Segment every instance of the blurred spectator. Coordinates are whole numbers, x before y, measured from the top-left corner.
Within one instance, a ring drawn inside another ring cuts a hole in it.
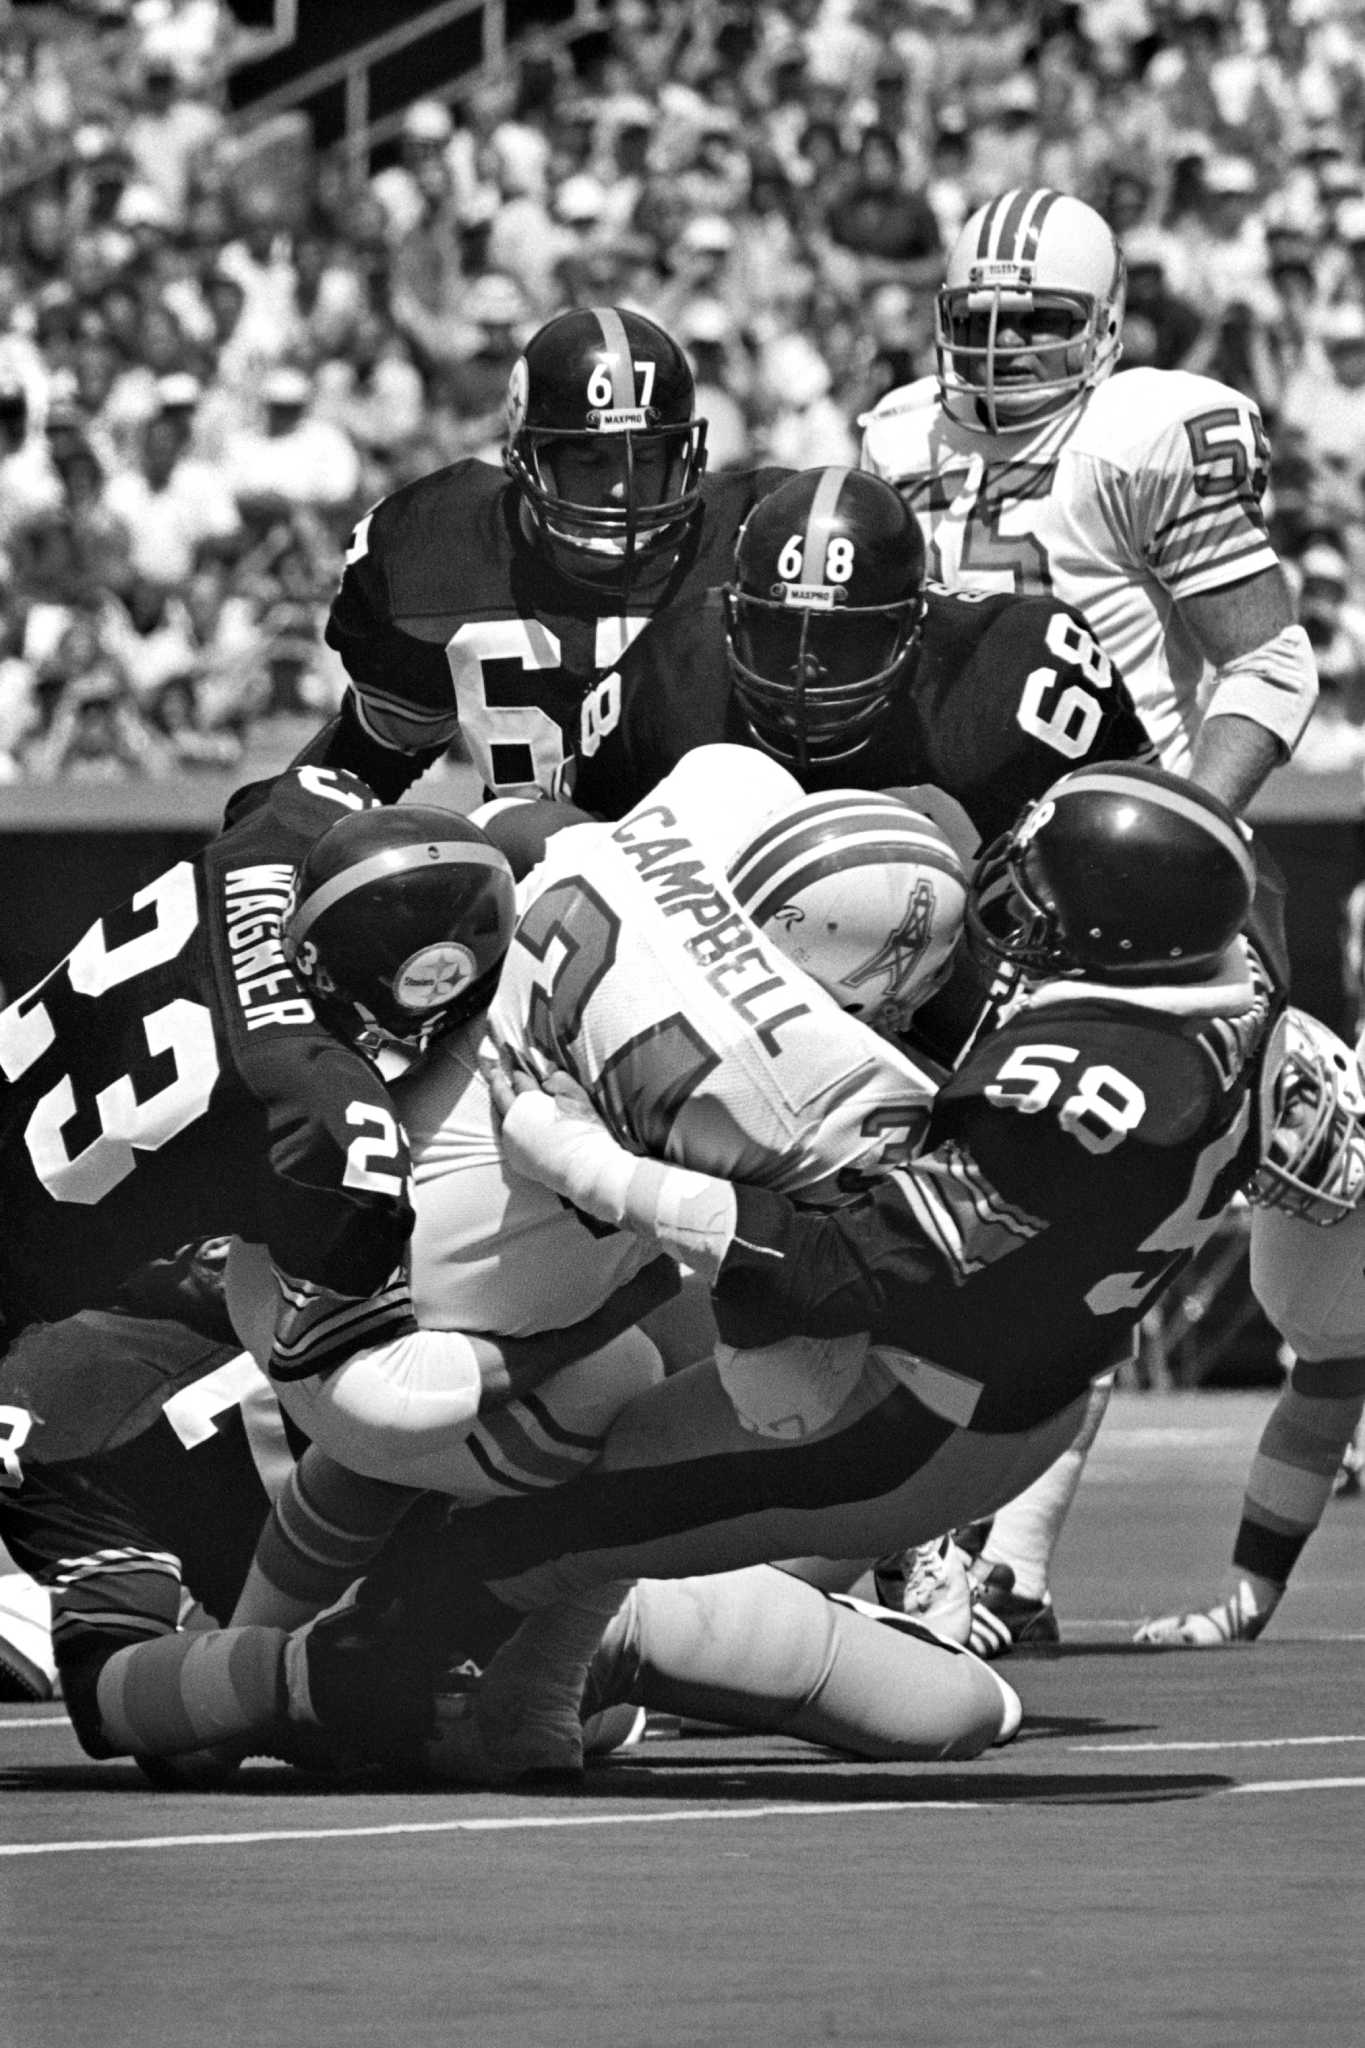
[[[853,418],[870,409],[889,391],[933,371],[933,302],[927,293],[914,293],[901,283],[884,283],[873,290],[864,304],[860,338],[862,360],[857,373],[851,410]]]
[[[217,468],[191,454],[192,421],[200,390],[195,379],[184,374],[160,380],[158,408],[141,426],[137,464],[119,471],[110,481],[105,494],[106,505],[122,519],[131,537],[131,566],[138,575],[169,589],[188,580],[205,542],[226,542],[238,538],[242,528],[235,500]]]
[[[1166,273],[1167,251],[1165,237],[1157,230],[1146,228],[1130,232],[1121,240],[1128,271],[1128,295],[1123,330],[1123,351],[1120,368],[1148,367],[1202,371],[1210,360],[1217,334],[1198,307],[1170,286]]]
[[[1324,539],[1308,547],[1295,565],[1299,580],[1298,615],[1314,648],[1323,697],[1339,716],[1365,728],[1365,607],[1352,596],[1353,578],[1347,558],[1340,549]]]
[[[241,517],[259,532],[279,518],[301,510],[332,517],[340,531],[356,508],[360,482],[360,460],[355,445],[343,428],[313,412],[313,382],[301,368],[282,366],[269,373],[263,383],[264,428],[241,436],[229,446],[224,459],[223,481],[234,496]]]
[[[399,161],[378,171],[370,181],[370,191],[380,205],[389,243],[398,248],[428,216],[434,204],[458,212],[458,201],[469,194],[457,194],[455,169],[450,151],[456,128],[451,110],[441,99],[422,98],[409,105],[401,124]]]
[[[20,382],[8,380],[0,385],[0,549],[7,549],[17,529],[43,514],[55,512],[62,499],[61,481],[52,461],[46,434],[34,430],[32,409],[28,391]]]
[[[123,143],[138,179],[156,193],[173,221],[182,217],[193,174],[199,162],[221,142],[227,130],[223,110],[199,95],[198,87],[181,73],[176,52],[163,39],[147,38],[140,65],[140,101],[121,130]]]
[[[316,369],[314,411],[317,419],[330,421],[350,438],[362,460],[361,494],[376,498],[392,487],[392,475],[423,428],[426,410],[426,386],[404,338],[377,313],[369,309],[361,314],[349,336],[347,348],[321,360]]]
[[[691,362],[696,383],[696,410],[707,422],[707,462],[712,473],[752,467],[752,443],[748,402],[752,388],[752,369],[737,326],[727,307],[719,299],[693,298],[681,314],[675,331]]]
[[[527,303],[514,280],[496,273],[488,273],[471,285],[463,304],[463,316],[476,335],[473,347],[460,363],[451,366],[435,385],[435,393],[454,416],[444,444],[448,461],[467,454],[498,464],[505,437],[507,388],[511,370],[530,331]]]
[[[760,418],[756,433],[757,461],[794,468],[828,465],[858,466],[858,445],[848,414],[833,396],[831,372],[822,354],[801,333],[788,333],[767,344],[760,352],[757,383]]]
[[[824,217],[824,227],[837,252],[846,252],[854,261],[845,268],[849,288],[858,291],[891,279],[931,290],[941,274],[944,253],[935,214],[924,193],[908,184],[896,135],[881,126],[869,126],[859,140],[854,174],[846,186],[833,196]]]
[[[1199,281],[1202,301],[1221,311],[1236,302],[1255,308],[1266,304],[1268,279],[1268,252],[1259,206],[1257,171],[1252,161],[1242,154],[1211,157],[1203,165],[1201,198],[1184,231],[1185,244]]]
[[[25,742],[22,756],[25,773],[37,780],[112,780],[128,774],[160,774],[170,769],[170,756],[147,717],[139,710],[122,669],[111,654],[95,617],[82,611],[70,618],[40,674],[39,689],[47,695],[50,707],[40,730]]]
[[[1311,352],[1283,390],[1281,418],[1284,426],[1300,437],[1318,480],[1320,504],[1325,514],[1349,529],[1358,525],[1362,514],[1362,488],[1365,484],[1365,309],[1343,304],[1324,313],[1318,329],[1322,347]]]

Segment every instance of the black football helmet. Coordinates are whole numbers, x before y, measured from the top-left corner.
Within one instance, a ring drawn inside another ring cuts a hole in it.
[[[515,885],[507,861],[473,822],[445,809],[403,804],[348,814],[326,830],[309,849],[297,871],[280,932],[284,956],[312,999],[319,1018],[335,1035],[373,1054],[393,1040],[418,1049],[433,1035],[462,1021],[489,1000],[515,924]]]
[[[1111,762],[1072,771],[1026,808],[1013,828],[987,848],[978,862],[967,912],[968,942],[977,953],[1012,965],[1029,975],[1078,975],[1114,983],[1195,980],[1214,967],[1245,922],[1257,881],[1248,836],[1236,817],[1219,800],[1180,776],[1132,762]]]
[[[809,768],[842,761],[857,753],[880,723],[919,636],[924,607],[925,547],[918,523],[894,488],[870,474],[837,466],[802,471],[756,503],[738,537],[733,581],[723,588],[726,645],[735,693],[756,741],[802,774]]]
[[[564,577],[597,589],[627,586],[642,566],[673,559],[698,511],[707,423],[695,417],[695,383],[683,350],[659,325],[638,312],[610,306],[567,310],[548,321],[529,340],[508,381],[505,466],[520,491],[534,538]]]

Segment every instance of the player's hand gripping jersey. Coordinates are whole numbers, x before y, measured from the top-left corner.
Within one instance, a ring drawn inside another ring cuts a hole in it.
[[[760,755],[736,752],[734,779],[718,776],[715,751],[680,768],[619,826],[582,826],[559,832],[520,891],[520,919],[481,1044],[476,1025],[447,1039],[417,1076],[395,1089],[413,1149],[416,1176],[413,1286],[420,1322],[441,1325],[459,1301],[465,1327],[525,1335],[587,1315],[644,1261],[639,1240],[586,1219],[502,1163],[479,1061],[502,1047],[537,1076],[562,1069],[583,1085],[621,1143],[716,1175],[745,1177],[770,1187],[832,1192],[842,1171],[910,1156],[926,1122],[935,1079],[851,1016],[764,941],[723,882],[727,854],[797,788],[786,772]]]
[[[613,729],[620,713],[619,662],[657,613],[694,611],[703,591],[727,575],[739,528],[752,504],[787,472],[774,469],[701,478],[701,509],[680,552],[661,573],[641,574],[631,587],[625,611],[606,589],[596,593],[560,577],[521,529],[519,494],[493,466],[467,459],[404,487],[379,503],[356,527],[325,633],[351,678],[362,731],[396,756],[383,795],[395,796],[415,778],[428,758],[459,735],[488,792],[571,796],[577,755]]]
[[[1023,806],[1068,769],[1091,761],[1150,757],[1151,744],[1122,679],[1077,611],[1054,599],[950,593],[930,588],[918,648],[893,704],[863,752],[810,770],[799,779],[809,790],[854,786],[883,790],[927,783],[945,791],[963,807],[984,844],[1009,827]],[[709,592],[703,609],[672,613],[632,648],[621,664],[619,720],[583,745],[574,797],[583,807],[603,817],[620,818],[691,749],[717,740],[754,744],[730,678],[720,592]]]
[[[383,1292],[401,1261],[411,1219],[406,1146],[384,1084],[366,1059],[325,1032],[281,953],[279,932],[297,861],[320,833],[348,811],[374,806],[373,793],[351,776],[305,767],[281,778],[266,802],[190,861],[179,863],[97,921],[49,976],[0,1014],[0,1214],[0,1287],[11,1332],[33,1317],[53,1320],[108,1301],[130,1271],[192,1239],[232,1232],[263,1243],[293,1287],[292,1322],[314,1333],[307,1370],[322,1370],[350,1347],[412,1325],[405,1283]],[[347,1323],[347,1306],[374,1296],[360,1340]]]
[[[896,486],[921,521],[929,551],[929,576],[956,589],[1045,593],[1076,607],[1121,671],[1165,768],[1187,772],[1207,667],[1172,603],[1236,583],[1276,566],[1261,507],[1269,450],[1256,403],[1223,384],[1184,372],[1136,369],[1099,383],[1075,407],[1032,428],[995,435],[947,416],[932,376],[889,393],[864,420],[863,466]],[[1296,741],[1306,709],[1286,702],[1285,746]],[[1272,717],[1262,705],[1255,715],[1269,725]]]

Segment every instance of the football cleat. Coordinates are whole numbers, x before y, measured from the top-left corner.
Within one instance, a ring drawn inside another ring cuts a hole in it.
[[[1146,1647],[1184,1649],[1217,1649],[1255,1641],[1261,1634],[1278,1604],[1278,1599],[1263,1607],[1254,1605],[1249,1588],[1242,1584],[1236,1593],[1208,1610],[1169,1615],[1146,1621],[1136,1631],[1133,1638],[1135,1644]]]
[[[918,1619],[944,1639],[964,1645],[969,1641],[972,1617],[972,1595],[964,1556],[950,1536],[946,1536],[879,1559],[872,1569],[877,1602],[883,1607]]]
[[[968,1647],[985,1660],[996,1659],[1017,1648],[1030,1649],[1052,1646],[1060,1642],[1060,1630],[1049,1593],[1037,1599],[1016,1595],[1014,1569],[1006,1563],[992,1564],[981,1577],[973,1577],[971,1596],[971,1619]]]
[[[50,1599],[46,1590],[21,1573],[8,1573],[0,1577],[0,1702],[7,1704],[50,1701],[59,1694],[51,1642]]]
[[[581,1779],[585,1754],[584,1731],[579,1714],[557,1711],[553,1700],[528,1699],[517,1712],[508,1714],[505,1694],[500,1704],[502,1711],[480,1710],[480,1686],[438,1697],[436,1733],[424,1743],[423,1760],[427,1773],[440,1782],[492,1786],[531,1780],[571,1783]]]

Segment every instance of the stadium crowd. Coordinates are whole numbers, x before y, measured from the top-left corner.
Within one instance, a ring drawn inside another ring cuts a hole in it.
[[[559,309],[580,302],[636,305],[678,335],[694,364],[713,470],[858,461],[858,417],[887,390],[932,367],[932,304],[946,249],[971,208],[1007,184],[1048,183],[1090,199],[1116,227],[1129,262],[1124,364],[1201,369],[1257,399],[1272,442],[1271,537],[1297,577],[1324,688],[1309,745],[1334,763],[1365,758],[1365,53],[1357,0],[789,0],[670,9],[652,0],[616,0],[599,34],[522,54],[506,78],[409,107],[395,159],[357,183],[338,152],[261,150],[227,109],[224,81],[238,26],[221,0],[69,0],[65,6],[8,7],[0,24],[0,449],[0,776],[68,779],[232,767],[252,726],[281,712],[326,713],[345,681],[320,632],[353,520],[388,490],[467,453],[499,460],[507,373],[527,335]]]

